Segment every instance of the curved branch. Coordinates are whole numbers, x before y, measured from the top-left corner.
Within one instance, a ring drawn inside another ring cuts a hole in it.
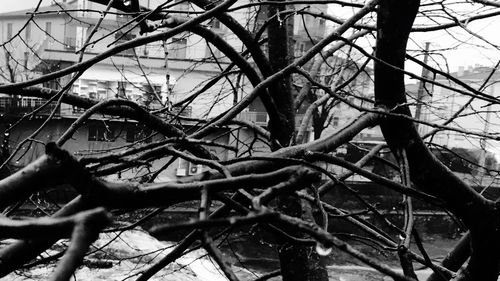
[[[236,190],[241,187],[260,188],[275,185],[290,178],[294,174],[299,173],[296,177],[306,181],[317,179],[317,174],[306,168],[294,166],[264,174],[255,174],[225,179],[207,181],[199,183],[179,184],[151,184],[139,185],[131,183],[121,183],[117,184],[101,181],[91,177],[78,179],[78,184],[92,186],[92,190],[83,197],[78,197],[56,213],[54,217],[63,217],[97,206],[103,206],[111,208],[136,208],[158,206],[168,206],[180,202],[199,199],[199,190],[205,188],[210,192]],[[56,241],[57,237],[51,237],[47,240],[25,240],[17,242],[0,250],[0,276],[4,276],[33,258]],[[0,181],[0,190],[6,188],[6,181]],[[51,181],[59,181],[55,175]],[[69,184],[75,184],[68,180]],[[222,212],[228,210],[224,208]]]
[[[427,148],[420,137],[413,123],[402,118],[388,117],[381,122],[381,129],[388,144],[393,152],[402,148],[406,149],[412,179],[418,188],[441,199],[452,212],[464,221],[471,231],[472,243],[472,255],[467,268],[472,280],[496,280],[498,276],[498,263],[500,259],[500,243],[497,239],[500,235],[498,216],[498,209],[492,201],[486,199],[461,180],[440,162],[436,158]],[[375,62],[375,94],[377,105],[386,108],[397,108],[395,112],[410,116],[409,107],[403,106],[406,102],[403,72],[387,66],[386,63],[403,69],[406,52],[406,45],[411,27],[419,6],[419,0],[383,0],[379,8],[377,23],[378,32],[376,50],[376,57],[385,63]]]

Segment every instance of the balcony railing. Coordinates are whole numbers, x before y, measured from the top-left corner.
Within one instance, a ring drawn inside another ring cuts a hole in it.
[[[190,106],[188,106],[184,108],[184,109],[180,107],[175,107],[171,109],[170,114],[174,116],[178,116],[176,115],[183,117],[191,117],[192,115],[192,107]]]
[[[19,116],[31,113],[45,103],[45,99],[35,98],[30,98],[22,97],[24,98],[8,97],[0,97],[0,113],[3,114]],[[54,102],[46,106],[40,111],[36,115],[49,115],[56,107],[56,103]],[[59,115],[59,110],[57,110],[56,115]]]

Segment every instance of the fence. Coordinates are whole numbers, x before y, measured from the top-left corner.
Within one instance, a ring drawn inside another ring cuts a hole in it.
[[[32,112],[44,104],[46,100],[39,98],[28,98],[24,97],[20,98],[14,97],[0,97],[0,113],[10,115],[21,115],[28,114]],[[56,107],[56,103],[52,102],[39,111],[36,115],[49,115]],[[56,115],[59,115],[59,110],[57,110]]]

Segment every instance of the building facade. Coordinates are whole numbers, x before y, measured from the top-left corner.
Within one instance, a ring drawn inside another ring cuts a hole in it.
[[[430,147],[436,150],[436,155],[443,154],[449,154],[443,159],[445,164],[457,167],[456,173],[469,184],[479,186],[500,186],[500,181],[496,175],[499,168],[500,152],[500,146],[496,140],[484,136],[486,135],[495,136],[500,131],[500,106],[478,98],[455,91],[454,89],[464,90],[463,86],[456,83],[447,77],[437,75],[434,80],[437,84],[411,85],[407,87],[409,96],[421,104],[421,111],[417,118],[432,124],[442,125],[446,123],[448,127],[458,130],[437,130],[433,127],[422,124],[418,128],[421,135],[428,137],[424,140],[429,143]],[[466,68],[462,67],[456,72],[449,73],[450,76],[483,93],[493,97],[498,97],[500,93],[500,75],[493,68],[480,66]],[[420,87],[421,94],[418,99],[418,92]],[[459,158],[461,163],[456,163]]]
[[[84,72],[73,84],[68,93],[101,100],[116,98],[129,99],[151,109],[166,109],[173,114],[193,118],[182,125],[195,129],[197,125],[194,120],[211,118],[232,106],[235,97],[229,84],[237,79],[237,74],[221,80],[181,111],[174,106],[198,90],[231,63],[218,50],[199,36],[185,32],[161,42],[156,42],[125,51],[99,62]],[[4,45],[0,62],[0,83],[23,81],[73,65],[82,60],[91,59],[115,45],[141,36],[139,28],[130,28],[132,17],[111,9],[90,41],[86,42],[87,36],[93,32],[93,27],[99,20],[105,7],[86,0],[58,1],[60,2],[39,9],[35,17],[29,21],[31,10],[9,12],[0,15],[0,37]],[[112,119],[108,116],[96,115],[77,131],[72,139],[67,142],[64,147],[77,155],[94,155],[141,141],[146,142],[163,138],[152,133],[146,128],[130,120]],[[51,113],[54,117],[37,136],[37,142],[26,142],[12,160],[12,166],[19,167],[32,161],[44,151],[42,143],[56,140],[84,110],[65,104],[58,106],[51,104],[13,128],[4,138],[10,151],[34,132]],[[325,21],[307,14],[294,16],[294,33],[296,56],[300,55],[312,46],[314,42],[322,38],[325,32]],[[23,115],[31,113],[45,102],[41,99],[6,95],[0,97],[3,131],[19,120]],[[264,142],[254,140],[253,132],[242,128],[234,133],[230,127],[208,137],[222,143],[236,145],[250,142],[257,153],[268,149]],[[231,14],[237,21],[255,30],[259,24],[258,17],[263,14],[258,6],[242,9],[237,9]],[[204,167],[181,160],[163,173],[163,178],[173,178],[202,172]],[[241,50],[243,44],[223,25],[215,19],[202,23],[219,35],[237,50]],[[259,125],[268,125],[265,110],[255,103],[238,116],[242,120],[254,122]],[[195,16],[198,9],[186,1],[179,1],[169,8],[173,13],[180,13],[184,16]],[[43,84],[46,88],[60,89],[72,78],[68,76]],[[239,82],[238,100],[252,89],[244,77]],[[229,157],[228,152],[218,148],[213,151],[223,159]],[[326,4],[314,4],[312,9],[323,12],[327,10]],[[131,171],[135,178],[149,172],[147,166],[143,172]],[[142,5],[154,7],[157,1],[140,1]],[[165,163],[151,163],[157,168]],[[85,51],[80,58],[80,51],[85,45]],[[238,1],[238,5],[243,5],[248,1]],[[295,9],[306,9],[302,6]]]

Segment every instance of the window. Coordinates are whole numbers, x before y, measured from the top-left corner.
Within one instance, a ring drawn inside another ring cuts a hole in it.
[[[43,83],[43,87],[57,90],[58,88],[59,90],[59,81],[56,79],[52,80],[50,80]]]
[[[331,74],[326,74],[324,77],[324,84],[329,85],[331,84],[329,83],[331,83],[334,76],[334,75],[330,73]]]
[[[303,55],[305,51],[305,49],[306,47],[304,42],[297,42],[295,45],[295,56],[298,57]]]
[[[339,124],[339,117],[333,117],[332,121],[332,125],[333,127],[337,127]]]
[[[52,33],[51,30],[51,22],[46,22],[45,25],[45,32],[47,35],[47,36],[51,37]]]
[[[210,24],[212,28],[217,29],[221,29],[221,23],[218,19],[214,19],[210,22],[212,23]]]
[[[110,81],[97,81],[96,89],[97,93],[97,99],[102,100],[104,100],[108,98],[108,90],[110,89],[109,82]]]
[[[127,127],[126,134],[126,142],[135,142],[136,138],[136,128],[132,127],[128,128]]]
[[[120,81],[118,81],[117,96],[118,97],[120,97],[125,98],[126,96],[126,82]]]
[[[11,39],[13,34],[12,33],[12,23],[8,23],[7,26],[7,40],[10,40]]]
[[[6,109],[9,107],[10,107],[11,102],[11,98],[9,97],[0,97],[0,108],[5,110]]]
[[[134,126],[129,126],[126,130],[126,142],[134,142],[143,140],[143,141],[147,143],[151,143],[152,139],[152,131],[148,128],[136,125]]]
[[[69,24],[65,24],[64,27],[64,47],[68,50],[74,51],[76,46],[76,26],[71,25]]]
[[[176,172],[176,176],[186,176],[190,174],[188,174],[189,168],[189,162],[181,158],[179,158],[178,161],[178,166]]]
[[[176,172],[176,176],[181,177],[183,176],[194,175],[198,174],[202,172],[204,168],[203,165],[192,163],[185,160],[186,159],[179,158],[178,163],[178,167]]]
[[[169,53],[171,58],[184,59],[186,58],[187,38],[172,38],[172,40],[170,44],[169,45]]]
[[[65,37],[64,40],[64,44],[66,49],[69,50],[74,51],[76,47],[76,38],[72,37]]]
[[[91,141],[101,141],[110,142],[115,141],[116,138],[114,130],[115,131],[113,127],[108,125],[109,124],[96,124],[94,125],[90,125],[89,127],[88,136],[88,140]]]
[[[24,52],[24,68],[28,68],[29,53],[28,52]]]
[[[326,23],[325,19],[321,18],[320,20],[319,18],[319,27],[320,29],[325,27],[325,21]]]
[[[31,37],[31,23],[28,23],[25,28],[25,37],[26,41],[30,41]]]
[[[222,59],[222,52],[214,46],[210,44],[207,41],[205,55],[206,58],[210,58],[219,60]]]

